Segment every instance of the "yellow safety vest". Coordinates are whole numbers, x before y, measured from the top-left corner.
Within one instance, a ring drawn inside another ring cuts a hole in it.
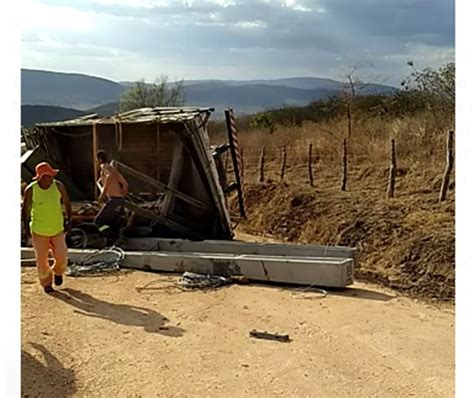
[[[39,186],[37,180],[30,185],[32,189],[32,205],[30,217],[30,228],[32,232],[38,235],[46,236],[50,237],[58,234],[64,230],[64,218],[62,210],[61,198],[61,194],[58,188],[55,179],[48,189],[43,189]]]

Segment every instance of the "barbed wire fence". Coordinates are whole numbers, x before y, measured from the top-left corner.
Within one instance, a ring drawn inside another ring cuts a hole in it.
[[[318,184],[318,172],[326,171],[326,175],[331,174],[331,182],[334,186],[342,191],[349,191],[354,188],[356,184],[362,184],[359,178],[356,182],[351,177],[351,172],[363,165],[370,165],[380,169],[380,173],[387,182],[380,186],[380,194],[389,199],[397,198],[397,178],[400,163],[410,164],[413,159],[398,159],[396,139],[390,138],[387,142],[384,152],[379,151],[376,160],[370,152],[361,153],[363,148],[358,147],[355,151],[347,140],[341,140],[339,148],[332,151],[324,150],[319,150],[315,142],[308,142],[305,149],[300,143],[292,145],[283,144],[265,145],[249,148],[241,152],[245,184],[257,184],[293,182],[297,180],[301,182],[302,178],[306,177],[306,183],[311,187],[320,188],[322,184]],[[446,161],[438,165],[440,174],[443,174],[443,182],[439,194],[439,202],[446,200],[449,181],[454,165],[454,132],[450,130],[447,134],[446,147],[441,149],[446,152]],[[227,167],[227,172],[231,173],[232,169]],[[341,170],[337,173],[332,171],[337,169]],[[418,148],[412,148],[414,152]],[[324,186],[328,186],[327,180]]]

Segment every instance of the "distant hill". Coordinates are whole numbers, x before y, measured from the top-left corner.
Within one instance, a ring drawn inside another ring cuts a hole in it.
[[[62,120],[66,120],[76,118],[85,114],[86,112],[75,109],[59,107],[60,106],[38,105],[23,105],[21,108],[21,124],[25,127],[29,127],[37,123],[49,122]]]
[[[37,70],[22,69],[21,74],[21,91],[22,105],[51,105],[84,110],[110,102],[114,101],[118,98],[125,88],[119,84],[110,80],[81,74],[52,72]]]
[[[331,79],[311,77],[291,77],[293,78],[288,78],[265,80],[204,80],[185,80],[184,82],[185,86],[200,85],[210,86],[214,85],[238,87],[251,85],[288,87],[305,90],[321,90],[321,92],[331,92],[332,94],[341,92],[347,84],[347,83],[342,82]],[[397,89],[393,87],[380,84],[367,83],[369,84],[364,83],[359,85],[359,94],[386,94],[395,92]],[[126,82],[127,86],[133,83]]]
[[[21,110],[21,124],[25,127],[29,127],[39,123],[52,122],[73,119],[82,116],[92,114],[97,114],[101,116],[111,116],[117,112],[119,104],[117,102],[113,103],[110,103],[97,107],[86,110],[80,110],[56,106],[42,105],[22,105]]]
[[[315,78],[287,78],[289,79],[240,81],[234,80],[184,80],[186,103],[189,105],[209,106],[216,108],[216,115],[221,115],[225,108],[230,107],[234,109],[237,114],[249,114],[258,112],[266,109],[278,107],[285,105],[303,106],[313,101],[327,98],[338,95],[343,91],[346,85],[344,83],[329,79]],[[365,84],[357,89],[360,95],[375,94],[392,94],[398,90],[389,86],[374,84]],[[132,86],[133,82],[121,82],[128,87]]]
[[[102,116],[111,116],[118,112],[119,106],[119,102],[112,102],[92,108],[87,110],[87,113],[92,114],[90,113],[95,113]]]
[[[224,108],[229,107],[233,108],[237,114],[246,114],[255,113],[270,108],[278,107],[284,105],[305,105],[312,101],[329,97],[336,92],[324,89],[316,90],[299,89],[292,87],[262,84],[253,84],[229,85],[223,82],[207,83],[189,84],[185,86],[186,100],[191,104],[198,104],[204,106],[213,106],[218,114],[222,114]]]
[[[317,89],[340,90],[343,85],[343,83],[331,79],[310,77],[294,77],[292,78],[273,79],[245,80],[188,80],[184,81],[185,85],[204,84],[204,85],[219,84],[223,84],[229,86],[263,85],[274,86],[281,86],[307,90]]]
[[[310,77],[294,77],[290,78],[267,80],[184,80],[186,105],[195,106],[207,106],[215,108],[214,118],[222,118],[224,109],[231,106],[238,115],[255,113],[266,109],[280,107],[284,105],[303,106],[313,101],[339,95],[345,87],[344,83],[329,79]],[[50,108],[22,108],[22,117],[27,124],[42,121],[54,121],[46,119],[62,120],[75,112],[97,113],[106,117],[118,111],[118,101],[122,92],[135,83],[131,82],[115,82],[105,79],[86,75],[22,69],[22,105],[48,105]],[[389,86],[373,84],[367,84],[358,94],[391,94],[398,90]],[[56,106],[56,116],[53,106]]]

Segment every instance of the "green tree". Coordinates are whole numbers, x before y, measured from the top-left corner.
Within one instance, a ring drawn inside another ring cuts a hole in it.
[[[185,102],[185,93],[183,80],[169,84],[167,76],[162,76],[154,82],[156,83],[149,84],[145,83],[143,79],[135,83],[135,85],[122,93],[119,103],[119,108],[121,112],[139,108],[150,107],[160,107],[183,106]]]
[[[252,126],[260,129],[267,130],[271,134],[275,131],[276,127],[276,124],[270,112],[262,112],[264,113],[259,113],[252,119],[251,124]]]
[[[440,110],[454,114],[455,106],[455,62],[450,62],[442,66],[437,70],[430,68],[426,68],[420,71],[415,67],[414,63],[411,61],[407,63],[411,68],[412,72],[405,80],[401,82],[401,86],[407,91],[418,95],[424,102],[428,109],[435,111]]]

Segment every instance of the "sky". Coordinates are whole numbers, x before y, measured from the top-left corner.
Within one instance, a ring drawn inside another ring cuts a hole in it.
[[[454,59],[454,0],[206,0],[202,1],[184,0],[24,0],[22,8],[21,65],[25,68],[84,73],[120,81],[153,80],[165,74],[170,80],[185,79],[253,79],[304,76],[325,77],[340,80],[356,65],[361,66],[357,73],[362,80],[380,82],[397,86],[410,71],[406,61],[414,61],[416,66],[436,68]]]

